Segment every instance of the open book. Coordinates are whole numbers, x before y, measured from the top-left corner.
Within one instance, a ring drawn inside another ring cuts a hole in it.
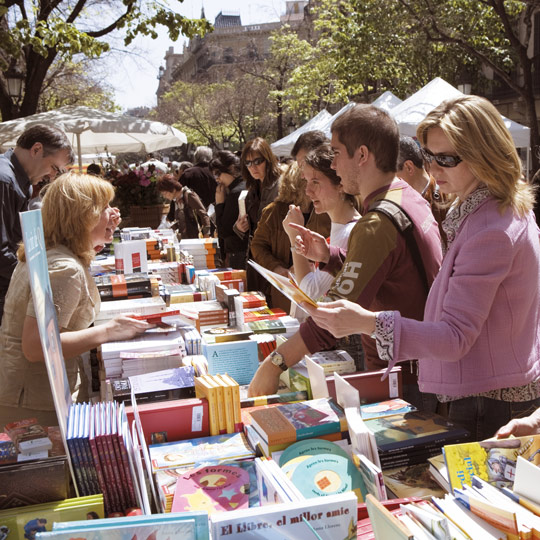
[[[264,277],[275,287],[290,300],[294,303],[300,306],[302,302],[306,303],[314,307],[318,307],[317,303],[303,291],[300,288],[292,276],[292,274],[289,278],[282,276],[263,267],[251,259],[247,262]]]

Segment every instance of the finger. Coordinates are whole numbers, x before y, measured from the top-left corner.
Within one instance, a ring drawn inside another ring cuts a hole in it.
[[[310,233],[311,231],[301,225],[294,223],[290,223],[290,226],[298,231],[302,234]]]

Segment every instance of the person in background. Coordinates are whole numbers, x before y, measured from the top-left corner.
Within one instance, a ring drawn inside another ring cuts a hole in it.
[[[327,296],[333,300],[344,298],[379,309],[401,309],[421,320],[428,289],[437,273],[442,256],[438,228],[429,208],[421,196],[404,181],[395,177],[399,143],[399,131],[396,123],[387,113],[373,106],[357,104],[338,117],[332,125],[332,147],[334,154],[333,164],[345,193],[360,195],[363,202],[362,216],[351,231],[347,253],[334,246],[329,247],[324,237],[296,224],[289,225],[297,230],[295,249],[310,260],[322,262],[324,270],[336,276]],[[249,395],[266,395],[275,392],[282,372],[302,359],[304,355],[329,349],[336,345],[336,337],[309,318],[300,326],[300,330],[263,361],[249,387]],[[398,231],[395,222],[386,214],[373,210],[373,206],[383,204],[405,210],[413,224],[413,240],[420,254],[419,261],[415,260],[409,244]],[[374,340],[361,336],[368,369],[380,369],[388,364],[378,358]],[[404,372],[404,387],[419,392],[414,373],[406,380],[407,368]],[[352,330],[344,335],[357,334],[360,330]],[[424,401],[421,395],[417,402]]]
[[[511,136],[496,108],[486,99],[476,96],[464,96],[444,102],[429,113],[417,128],[417,136],[423,147],[424,157],[442,192],[454,198],[444,223],[448,246],[440,271],[431,288],[422,321],[414,320],[397,311],[372,311],[343,300],[315,309],[307,308],[316,323],[335,335],[345,335],[353,331],[375,336],[380,357],[389,363],[389,370],[396,362],[416,358],[419,362],[419,386],[421,391],[436,394],[439,401],[448,403],[448,419],[468,429],[473,440],[484,440],[518,415],[528,414],[540,406],[540,249],[539,230],[533,213],[534,197],[533,187],[522,180],[522,166]]]
[[[297,163],[292,162],[282,174],[279,181],[279,192],[277,198],[264,209],[251,243],[251,250],[254,260],[262,266],[283,276],[287,276],[292,267],[293,262],[290,243],[282,224],[291,205],[298,208],[299,220],[309,228],[325,236],[329,235],[330,227],[330,220],[325,213],[319,214],[314,211],[313,205],[306,194],[306,183],[301,170]],[[289,312],[291,302],[273,286],[270,290],[270,307],[277,307]]]
[[[182,184],[197,194],[204,205],[206,211],[211,204],[214,204],[214,200],[216,188],[216,181],[209,168],[209,164],[213,154],[211,148],[204,146],[200,146],[195,149],[194,158],[195,165],[184,169],[182,176]]]
[[[62,351],[71,392],[76,390],[79,355],[106,342],[131,339],[151,327],[148,323],[134,319],[127,315],[120,315],[104,325],[91,327],[100,308],[100,297],[94,281],[89,272],[89,265],[95,254],[94,247],[110,242],[119,219],[117,211],[109,206],[115,192],[109,182],[84,174],[69,173],[61,176],[49,185],[43,200],[42,210],[45,244],[53,301],[60,332]],[[0,328],[0,425],[27,418],[37,418],[39,424],[46,426],[58,425],[36,319],[38,307],[34,307],[24,249],[22,245],[17,252],[19,261],[15,269],[6,297],[4,319]]]
[[[425,167],[423,154],[419,145],[412,137],[404,136],[400,136],[400,148],[398,157],[397,176],[404,180],[427,200],[431,207],[432,212],[439,226],[439,231],[441,235],[441,239],[444,245],[446,241],[444,232],[442,227],[442,223],[446,215],[447,209],[445,202],[445,197],[440,191],[434,178],[427,171]]]
[[[102,177],[103,173],[102,169],[100,165],[96,163],[92,163],[88,165],[87,170],[87,174],[95,176]]]
[[[246,186],[240,172],[240,159],[232,151],[219,151],[215,158],[210,163],[210,169],[216,178],[217,184],[215,199],[216,203],[216,220],[218,236],[222,250],[222,258],[227,266],[237,269],[245,269],[246,265],[248,237],[240,238],[234,231],[234,225],[238,219],[239,211],[238,198]]]
[[[275,199],[278,193],[281,170],[277,158],[273,153],[269,145],[263,138],[258,137],[246,143],[240,156],[242,177],[244,178],[248,192],[246,199],[246,215],[239,217],[234,226],[235,233],[242,239],[248,238],[248,254],[250,254],[250,244],[262,214],[263,209]],[[270,291],[270,286],[266,280],[260,276],[252,267],[247,266],[247,282],[248,290],[259,290],[269,297]]]
[[[175,211],[173,227],[172,228],[180,234],[182,239],[193,238],[199,238],[201,233],[204,238],[210,237],[210,221],[205,208],[199,196],[192,190],[176,181],[172,174],[166,174],[158,178],[157,184],[157,188],[164,198],[175,203]]]
[[[28,204],[32,194],[32,187],[47,176],[53,179],[73,161],[73,155],[71,146],[64,132],[58,128],[42,124],[37,124],[26,129],[17,140],[16,146],[0,156],[0,322],[3,314],[5,296],[7,292],[11,277],[17,263],[16,251],[22,238],[19,213],[28,209]]]
[[[326,142],[329,142],[324,132],[317,130],[312,130],[301,134],[296,141],[291,151],[291,155],[301,168],[303,165],[305,156],[320,145]]]

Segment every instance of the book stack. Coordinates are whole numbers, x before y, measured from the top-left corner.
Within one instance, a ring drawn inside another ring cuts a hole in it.
[[[17,461],[24,461],[34,459],[43,459],[48,457],[48,453],[52,448],[52,442],[48,436],[47,432],[42,426],[38,424],[37,419],[31,418],[10,423],[5,425],[5,431],[11,440],[15,447],[17,452]]]
[[[163,246],[161,241],[156,238],[150,238],[146,240],[146,251],[148,260],[157,261],[161,261],[162,250]]]
[[[122,242],[145,239],[144,240],[151,238],[155,234],[152,228],[148,227],[125,227],[120,230],[121,238]]]
[[[194,382],[194,367],[181,367],[159,371],[148,374],[133,376],[126,378],[111,381],[112,387],[113,399],[118,402],[130,405],[132,392],[134,393],[138,403],[152,402],[195,397]]]
[[[184,366],[189,366],[193,367],[195,376],[200,376],[208,374],[208,363],[206,357],[200,354],[198,355],[188,355],[183,358],[182,362]]]
[[[196,327],[199,332],[204,327],[226,326],[228,323],[228,313],[227,309],[223,308],[219,302],[215,301],[201,301],[197,302],[191,302],[180,304],[179,309],[181,319],[190,324]]]
[[[171,304],[179,303],[205,301],[209,299],[206,291],[198,291],[194,284],[191,285],[175,283],[171,283],[166,285],[165,286],[165,293],[168,297]]]
[[[326,376],[334,375],[334,373],[345,374],[356,372],[356,368],[354,360],[346,351],[340,350],[336,350],[334,351],[327,351],[315,353],[309,356],[310,359],[322,367]],[[305,359],[302,359],[299,363],[294,366],[295,372],[304,376],[307,376],[307,368]]]
[[[252,437],[253,442],[259,445],[266,456],[270,457],[273,452],[285,449],[296,441],[312,438],[322,438],[335,441],[346,437],[347,424],[343,410],[329,398],[323,398],[302,402],[283,404],[268,408],[263,408],[251,411],[250,415],[251,419],[247,435]]]
[[[130,240],[114,244],[115,268],[117,274],[128,274],[148,271],[146,248],[146,240]]]
[[[122,300],[116,299],[110,302],[102,303],[99,314],[96,318],[95,324],[102,324],[123,313],[147,314],[163,312],[166,310],[166,305],[162,298],[157,296],[148,298],[126,299]]]
[[[419,411],[365,419],[365,423],[375,436],[382,470],[412,465],[424,462],[430,457],[440,454],[443,446],[468,440],[469,434],[466,430],[437,414]]]
[[[182,326],[176,326],[181,333],[184,340],[187,355],[202,355],[202,340],[201,336],[199,332],[194,326],[188,325]]]
[[[217,238],[208,238],[204,239],[181,239],[179,246],[180,250],[188,253],[191,257],[193,266],[198,269],[212,269],[219,268],[221,263],[219,255],[219,246]]]
[[[157,328],[131,340],[105,343],[101,345],[101,359],[105,378],[113,379],[181,366],[181,358],[186,355],[184,341],[180,331]]]
[[[249,339],[256,342],[258,347],[258,351],[259,361],[261,362],[270,354],[274,351],[277,347],[275,336],[271,334],[266,334],[259,333],[255,334],[252,334]]]
[[[229,326],[233,327],[237,325],[236,315],[235,298],[240,294],[238,290],[234,289],[230,289],[218,283],[215,288],[216,300],[220,303],[222,307],[228,309],[229,315]]]
[[[184,273],[183,268],[178,262],[166,262],[163,261],[159,262],[150,262],[148,265],[148,269],[153,273],[157,273],[161,278],[162,284],[173,284],[182,283]]]
[[[128,452],[128,425],[124,406],[113,402],[91,404],[87,403],[75,404],[70,407],[68,418],[67,441],[79,491],[83,494],[103,493],[103,498],[106,514],[119,511],[123,514],[126,510],[138,506]]]
[[[177,442],[149,445],[149,451],[152,468],[155,477],[161,504],[164,511],[170,511],[175,493],[177,479],[186,472],[196,470],[201,467],[226,463],[228,467],[233,462],[237,463],[245,461],[250,462],[255,456],[245,437],[241,432],[233,434],[205,437]],[[219,479],[215,476],[213,481]]]
[[[225,270],[216,270],[211,273],[219,280],[221,284],[228,288],[234,288],[240,292],[244,292],[247,288],[246,281],[246,271],[242,269],[229,269]]]
[[[220,375],[204,375],[195,378],[195,393],[198,398],[204,398],[208,401],[210,424],[210,434],[212,435],[241,432],[243,428],[241,420],[239,386],[237,382],[231,377],[226,374]]]
[[[279,334],[287,338],[292,336],[299,330],[300,324],[297,319],[287,315],[278,318],[270,319],[258,319],[251,322],[244,323],[244,328],[250,330],[256,334]]]
[[[122,299],[152,297],[152,284],[151,279],[147,273],[141,272],[135,274],[131,273],[127,274],[113,274],[94,277],[102,302]]]

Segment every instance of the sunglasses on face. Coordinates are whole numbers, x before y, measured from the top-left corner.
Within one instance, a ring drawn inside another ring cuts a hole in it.
[[[457,167],[456,166],[463,161],[459,156],[439,154],[435,155],[429,150],[425,148],[421,148],[423,157],[428,167],[434,160],[440,167],[449,168]]]
[[[264,158],[258,157],[260,158],[258,158],[251,160],[246,160],[245,162],[245,166],[249,168],[253,166],[258,166],[264,162],[265,161]]]

